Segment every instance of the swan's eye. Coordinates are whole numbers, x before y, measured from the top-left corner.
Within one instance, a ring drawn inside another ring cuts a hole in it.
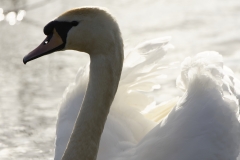
[[[72,26],[77,26],[79,23],[80,22],[74,21],[71,22]]]

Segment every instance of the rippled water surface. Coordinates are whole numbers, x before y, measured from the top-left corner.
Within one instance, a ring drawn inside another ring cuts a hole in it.
[[[146,40],[169,35],[173,37],[171,42],[176,47],[167,56],[166,60],[170,63],[174,61],[180,62],[187,56],[192,56],[199,52],[207,50],[215,50],[223,54],[225,63],[233,69],[235,73],[239,76],[240,64],[240,0],[234,0],[141,0],[137,1],[123,0],[116,1],[106,0],[52,0],[42,7],[26,9],[26,16],[21,23],[11,26],[5,22],[0,22],[0,129],[0,160],[7,160],[13,159],[24,160],[30,160],[53,159],[55,126],[58,108],[63,92],[69,82],[73,81],[79,67],[88,62],[88,56],[83,53],[79,53],[72,51],[60,52],[40,58],[23,66],[22,57],[39,44],[44,38],[42,31],[44,25],[66,10],[76,7],[90,5],[107,7],[116,18],[121,28],[126,48],[129,49],[133,47],[137,44]],[[13,8],[11,1],[0,0],[0,8],[7,10]],[[20,6],[24,3],[30,4],[34,1],[26,0],[22,0]],[[172,80],[166,83],[174,84]],[[164,93],[166,87],[161,90]],[[177,96],[173,92],[172,96]],[[177,89],[173,89],[178,93]]]

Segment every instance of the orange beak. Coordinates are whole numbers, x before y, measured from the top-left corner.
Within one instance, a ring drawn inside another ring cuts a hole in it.
[[[65,44],[64,43],[62,39],[59,35],[55,29],[54,29],[53,33],[47,36],[45,40],[36,48],[28,54],[23,58],[23,63],[25,64],[30,61],[40,57],[63,49]]]

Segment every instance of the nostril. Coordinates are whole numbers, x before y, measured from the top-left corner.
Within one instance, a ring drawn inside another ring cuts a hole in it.
[[[45,45],[49,43],[48,39],[47,41],[46,39],[44,42]]]
[[[49,43],[53,35],[54,34],[50,34],[50,36],[49,34],[43,42],[43,45],[45,45]]]

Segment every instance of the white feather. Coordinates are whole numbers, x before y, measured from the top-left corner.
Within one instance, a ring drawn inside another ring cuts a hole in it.
[[[187,57],[181,66],[181,73],[177,80],[178,87],[186,91],[179,101],[177,98],[161,104],[157,104],[159,93],[154,91],[160,89],[159,79],[163,68],[168,66],[161,65],[161,59],[165,54],[167,49],[172,48],[169,43],[170,37],[157,39],[140,44],[126,55],[119,87],[106,122],[104,130],[102,135],[97,160],[157,160],[161,159],[174,160],[227,160],[234,160],[238,156],[239,150],[239,139],[238,102],[237,98],[239,94],[237,87],[240,83],[235,77],[232,71],[223,65],[222,56],[215,52],[204,52],[199,54],[193,58]],[[58,121],[57,123],[55,160],[60,160],[70,136],[86,90],[88,79],[89,67],[80,68],[75,82],[69,85],[66,91],[60,108]]]

